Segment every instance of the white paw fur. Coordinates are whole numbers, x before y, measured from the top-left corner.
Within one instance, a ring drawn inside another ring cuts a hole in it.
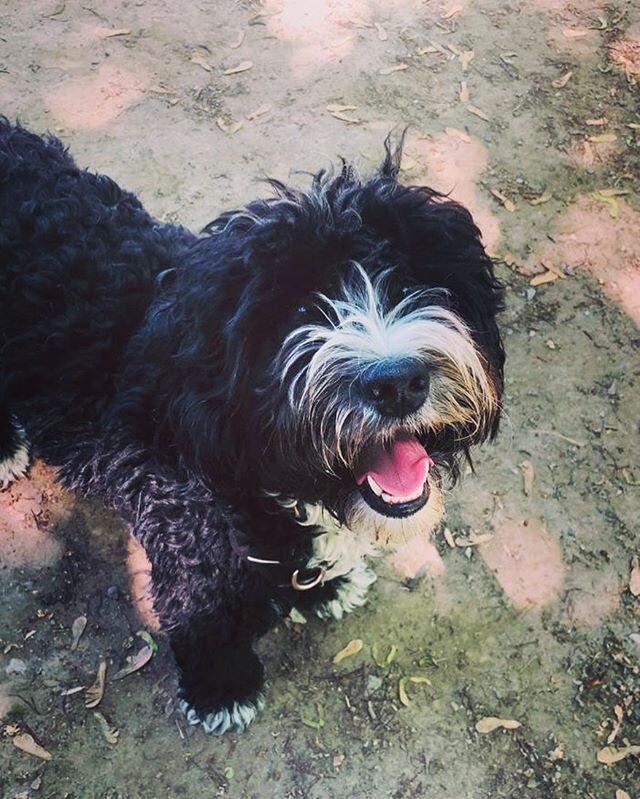
[[[14,453],[0,462],[0,489],[6,488],[15,480],[21,477],[26,473],[30,461],[29,448],[23,428],[18,428],[18,432],[20,439],[20,444]]]
[[[362,558],[354,566],[350,572],[341,579],[342,581],[338,588],[336,597],[321,603],[314,608],[318,617],[325,619],[331,618],[339,620],[346,614],[365,604],[370,586],[374,583],[377,577]]]
[[[185,716],[188,723],[193,726],[201,724],[205,733],[221,736],[228,731],[243,732],[254,720],[264,706],[264,698],[260,693],[254,701],[234,702],[231,709],[224,708],[204,714],[200,713],[184,699],[179,701],[178,708]]]

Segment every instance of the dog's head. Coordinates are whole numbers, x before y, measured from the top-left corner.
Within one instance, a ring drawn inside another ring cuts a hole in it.
[[[307,194],[276,184],[277,198],[251,203],[242,211],[223,215],[209,226],[197,267],[190,276],[193,299],[190,321],[211,354],[209,397],[200,396],[200,416],[190,418],[195,450],[205,470],[220,473],[213,462],[222,463],[239,488],[275,495],[283,503],[321,503],[350,526],[360,517],[380,528],[398,519],[422,519],[438,502],[438,488],[444,475],[456,476],[459,457],[468,455],[469,447],[496,434],[500,412],[504,355],[495,317],[502,304],[502,291],[468,210],[434,191],[397,182],[398,156],[388,151],[381,171],[365,183],[346,165],[338,175],[317,174]]]

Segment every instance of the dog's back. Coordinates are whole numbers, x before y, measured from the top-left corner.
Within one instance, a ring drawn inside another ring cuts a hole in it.
[[[146,213],[137,199],[106,177],[78,169],[60,142],[52,137],[42,138],[0,117],[0,390],[22,417],[55,418],[57,426],[71,416],[95,419],[109,399],[125,346],[143,320],[153,296],[157,274],[172,265],[178,248],[185,243],[186,230],[159,225]]]

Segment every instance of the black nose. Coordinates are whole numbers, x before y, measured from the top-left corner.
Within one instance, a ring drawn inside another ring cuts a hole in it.
[[[429,388],[429,370],[423,363],[415,359],[404,358],[384,360],[368,367],[360,378],[360,389],[362,398],[382,415],[402,417],[415,412],[425,403]]]

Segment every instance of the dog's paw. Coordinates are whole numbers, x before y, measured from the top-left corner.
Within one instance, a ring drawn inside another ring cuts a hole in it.
[[[349,572],[342,577],[336,579],[337,584],[334,597],[319,602],[314,608],[316,615],[322,619],[331,619],[340,620],[346,614],[365,604],[370,587],[377,578],[375,574],[366,564],[363,559]]]
[[[264,699],[262,694],[258,694],[252,701],[233,702],[231,708],[223,707],[215,711],[203,712],[198,710],[184,699],[179,700],[178,708],[185,716],[188,723],[193,726],[200,725],[205,733],[220,736],[228,731],[243,732],[255,719],[258,714],[264,707]]]
[[[30,456],[29,447],[24,430],[21,427],[17,426],[15,431],[18,439],[17,445],[12,453],[6,457],[0,460],[0,490],[7,488],[12,482],[26,474],[30,461]]]

